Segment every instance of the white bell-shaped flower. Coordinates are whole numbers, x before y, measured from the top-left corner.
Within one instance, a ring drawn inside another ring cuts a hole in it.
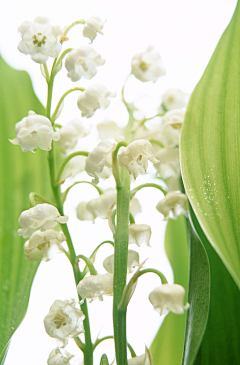
[[[86,21],[83,30],[83,36],[88,38],[91,40],[91,44],[95,38],[97,34],[97,32],[101,32],[102,29],[104,25],[104,22],[97,16],[92,16]]]
[[[135,219],[135,217],[136,215],[142,211],[141,208],[141,206],[137,198],[133,197],[130,202],[129,208],[130,212]]]
[[[70,362],[69,362],[74,356],[67,351],[63,349],[62,349],[57,348],[52,350],[48,358],[47,363],[49,365],[70,365]]]
[[[59,39],[63,32],[62,28],[59,25],[53,26],[49,23],[49,19],[42,16],[38,16],[33,22],[25,21],[20,25],[18,29],[21,34],[22,38],[18,45],[18,50],[26,55],[30,53],[32,60],[38,63],[42,64],[46,62],[49,56],[54,58],[58,57],[59,53],[61,49],[61,45]]]
[[[45,329],[49,336],[57,339],[59,347],[64,347],[68,344],[68,339],[77,336],[84,331],[83,326],[83,321],[85,318],[85,316],[81,310],[75,307],[76,303],[77,302],[73,299],[69,300],[55,300],[53,304],[50,308],[48,315],[44,319],[44,323]]]
[[[57,223],[54,221],[58,221],[60,223],[66,223],[68,219],[68,216],[61,216],[57,208],[50,204],[43,203],[45,204],[39,204],[29,209],[22,212],[18,220],[19,224],[22,228],[18,229],[18,234],[24,238],[29,238],[38,227],[41,231],[45,231],[56,226]]]
[[[99,196],[99,197],[88,202],[87,207],[87,208],[95,217],[99,217],[103,219],[108,219],[110,209],[116,202],[117,198],[117,194],[115,189],[109,188],[104,191],[104,193]]]
[[[35,152],[38,147],[43,150],[50,151],[52,147],[52,140],[56,141],[59,140],[60,136],[58,132],[54,132],[52,125],[50,121],[47,117],[41,115],[33,114],[25,117],[19,122],[15,125],[16,134],[17,138],[10,140],[11,144],[20,145],[23,152],[30,151]]]
[[[145,354],[142,354],[144,355],[134,357],[128,360],[128,365],[153,365],[153,357],[152,355],[147,348],[146,346],[145,348]]]
[[[94,222],[94,221],[96,217],[89,209],[88,211],[87,205],[88,207],[88,202],[83,201],[79,203],[76,209],[77,217],[78,219],[82,221],[86,220],[90,220],[90,221]]]
[[[175,109],[166,113],[162,118],[160,129],[160,140],[164,145],[166,147],[174,147],[179,145],[179,141],[181,130],[184,120],[185,115],[185,111],[184,111],[180,109]]]
[[[108,141],[102,141],[91,151],[86,159],[86,165],[85,169],[89,176],[94,177],[93,181],[92,182],[96,184],[99,182],[99,175],[103,170],[104,166],[111,167],[112,161],[111,157],[111,153],[115,150],[116,147],[117,146]]]
[[[162,103],[165,108],[170,111],[171,110],[185,107],[186,103],[186,98],[187,94],[183,92],[179,89],[178,89],[173,88],[169,89],[163,94],[162,99]]]
[[[171,285],[167,284],[163,284],[162,286],[158,287],[152,291],[149,295],[149,299],[154,308],[160,315],[164,315],[168,310],[176,314],[183,314],[185,310],[189,308],[189,302],[184,305],[185,289],[181,285],[175,284]]]
[[[186,217],[188,214],[187,196],[185,194],[177,192],[170,192],[166,194],[166,196],[157,204],[156,208],[160,213],[164,215],[164,220],[166,220],[170,218],[173,219],[177,219],[177,218],[180,214],[184,214]]]
[[[110,102],[109,98],[111,97],[115,97],[116,96],[116,92],[112,92],[107,89],[104,85],[100,84],[94,84],[86,89],[78,98],[77,102],[78,108],[83,112],[81,113],[82,117],[84,117],[89,118],[93,116],[96,110],[102,108],[106,109],[109,106]]]
[[[60,138],[57,143],[63,150],[68,151],[72,150],[76,145],[77,143],[79,138],[83,138],[89,134],[90,133],[88,128],[85,128],[82,122],[76,118],[76,119],[71,120],[68,124],[60,128],[59,131]]]
[[[72,81],[78,81],[83,77],[87,79],[92,79],[96,75],[97,71],[96,67],[104,64],[105,60],[101,58],[101,55],[96,52],[92,47],[88,46],[83,46],[73,50],[66,56],[65,66],[68,71],[67,76],[71,78]]]
[[[127,273],[132,273],[136,267],[140,265],[139,260],[139,253],[133,250],[128,250],[128,256],[127,269]],[[114,273],[114,255],[111,255],[106,258],[105,258],[103,262],[103,266],[108,273]]]
[[[84,301],[87,297],[90,301],[97,298],[101,301],[103,301],[103,295],[113,295],[113,274],[109,273],[101,275],[100,274],[94,275],[92,275],[81,280],[77,286],[77,290],[79,294],[82,298]]]
[[[118,155],[119,166],[129,171],[130,175],[131,173],[135,179],[136,179],[139,174],[145,174],[148,166],[148,159],[153,163],[160,162],[153,156],[152,146],[150,142],[144,139],[140,139],[132,142],[126,147],[120,147]]]
[[[26,254],[29,261],[41,259],[44,261],[48,261],[52,259],[55,254],[64,252],[62,244],[66,239],[62,232],[59,232],[52,229],[49,229],[43,232],[39,231],[35,231],[29,240],[25,242],[24,247],[24,253]]]
[[[114,139],[119,142],[120,140],[121,142],[124,138],[124,130],[123,128],[119,128],[116,122],[107,120],[105,120],[97,125],[98,132],[99,134],[99,138],[102,140],[110,139]]]
[[[166,71],[164,66],[163,66],[161,57],[157,50],[152,46],[150,45],[145,52],[142,52],[137,54],[133,57],[131,62],[132,70],[132,74],[141,81],[144,82],[151,81],[156,82],[159,77],[165,75]]]
[[[157,152],[153,155],[159,160],[159,163],[154,164],[154,166],[157,171],[163,179],[168,179],[168,178],[173,176],[174,177],[179,178],[180,174],[179,150],[178,148],[177,148],[159,148]]]
[[[134,243],[138,245],[140,247],[142,243],[144,243],[149,246],[150,246],[150,243],[149,243],[151,235],[151,228],[149,225],[143,224],[134,224],[136,223],[129,225],[129,244]]]
[[[76,156],[70,160],[65,167],[62,174],[62,178],[63,180],[69,177],[73,177],[72,178],[81,172],[83,172],[85,169],[86,161],[86,157],[84,156]]]

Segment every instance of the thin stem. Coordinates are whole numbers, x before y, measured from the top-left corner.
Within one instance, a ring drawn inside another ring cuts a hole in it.
[[[116,148],[112,153],[112,172],[116,182],[116,186],[121,186],[122,184],[120,174],[119,166],[117,156],[119,149],[123,146],[127,146],[127,143],[125,142],[119,142]]]
[[[141,189],[147,187],[153,187],[159,189],[165,196],[167,193],[167,191],[161,186],[157,184],[153,183],[148,183],[140,185],[134,189],[130,192],[130,197],[132,198],[136,193],[137,192]]]
[[[43,66],[45,73],[46,77],[46,81],[49,82],[50,78],[48,68],[46,63],[44,63]]]
[[[114,339],[114,336],[108,335],[110,336],[106,336],[100,339],[97,339],[95,342],[94,347],[94,351],[96,347],[102,342],[109,339]],[[127,342],[127,347],[128,347],[131,354],[131,357],[136,357],[136,354],[132,346],[128,343]]]
[[[91,275],[97,275],[98,273],[94,266],[92,261],[84,255],[79,255],[75,258],[78,260],[79,258],[83,260],[86,264],[88,268]]]
[[[72,27],[78,24],[85,24],[86,21],[84,20],[79,20],[72,23],[72,24],[65,28],[64,33],[63,31],[63,36],[66,36],[68,32],[69,32]]]
[[[53,114],[52,115],[52,120],[55,120],[57,114],[59,109],[61,106],[66,96],[72,92],[77,91],[82,91],[82,92],[86,89],[79,87],[74,87],[76,88],[72,88],[68,90],[63,94],[58,103]]]
[[[131,74],[129,74],[126,78],[122,88],[121,94],[122,96],[122,100],[123,102],[126,106],[128,109],[128,103],[126,102],[124,94],[125,88],[127,81]]]
[[[85,346],[85,345],[81,340],[79,337],[75,337],[73,338],[76,344],[81,351],[84,352]]]
[[[145,269],[141,271],[140,272],[138,276],[139,277],[146,273],[154,273],[160,277],[162,284],[168,284],[168,282],[166,278],[163,273],[156,269],[150,268],[149,269]]]
[[[32,191],[29,195],[29,198],[30,204],[32,207],[37,205],[37,202],[45,203],[53,205],[55,205],[43,196],[37,193],[33,192]]]
[[[58,66],[62,61],[66,54],[67,54],[73,50],[73,48],[69,48],[67,49],[62,53],[58,59],[54,68],[58,67]]]
[[[64,203],[66,199],[68,193],[72,187],[78,184],[82,183],[86,183],[91,185],[98,191],[99,195],[103,194],[103,191],[96,185],[91,182],[87,181],[78,181],[74,183],[71,186],[66,189],[62,195],[62,203]]]
[[[159,141],[154,139],[150,139],[149,142],[152,142],[150,143],[155,144],[162,148],[166,147],[164,145],[164,144]]]
[[[85,156],[87,157],[89,153],[90,152],[82,151],[78,151],[74,152],[68,155],[62,164],[59,170],[56,181],[55,182],[56,185],[60,185],[58,184],[61,178],[62,173],[67,163],[73,158],[77,156]]]
[[[112,245],[114,248],[114,242],[110,241],[111,240],[108,240],[104,241],[97,246],[95,250],[94,250],[90,256],[90,259],[94,258],[94,257],[96,254],[98,250],[103,244],[108,243]],[[84,269],[82,273],[82,277],[86,277],[85,276],[87,273],[87,264],[84,268]]]

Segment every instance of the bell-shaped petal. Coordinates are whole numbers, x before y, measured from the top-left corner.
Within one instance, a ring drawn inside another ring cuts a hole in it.
[[[83,201],[79,203],[76,209],[78,219],[83,221],[84,220],[89,220],[93,222],[95,222],[94,221],[96,217],[91,211],[89,211],[87,207],[88,203]]]
[[[48,315],[44,319],[44,323],[45,329],[49,336],[57,339],[60,347],[64,347],[68,344],[68,339],[77,336],[84,331],[83,326],[83,321],[85,316],[81,310],[75,307],[76,303],[77,302],[73,299],[69,300],[55,300],[53,304],[50,308]]]
[[[170,192],[166,194],[166,196],[157,204],[156,208],[160,213],[164,215],[164,220],[166,220],[170,218],[173,219],[177,219],[177,218],[180,214],[184,214],[186,216],[188,215],[187,196],[184,194],[177,192]]]
[[[77,290],[79,294],[82,298],[83,300],[87,298],[91,301],[97,298],[101,301],[103,301],[103,295],[113,295],[113,274],[108,273],[102,275],[98,274],[96,275],[92,275],[81,280],[77,286]]]
[[[56,348],[52,350],[48,358],[47,363],[49,365],[70,365],[70,363],[69,361],[75,356],[70,354],[70,353],[63,349]]]
[[[141,206],[137,198],[133,197],[130,202],[129,208],[130,212],[135,219],[135,217],[136,215],[141,212]]]
[[[131,224],[129,227],[129,244],[134,243],[138,245],[140,247],[143,242],[149,246],[150,246],[150,243],[149,243],[151,235],[151,228],[149,225],[143,224]]]
[[[97,125],[98,132],[99,134],[99,138],[102,140],[110,139],[114,139],[119,142],[120,140],[121,142],[124,138],[124,130],[123,128],[119,128],[117,124],[113,121],[105,120]]]
[[[83,30],[83,36],[88,38],[91,40],[91,44],[95,38],[97,34],[97,32],[101,32],[102,29],[104,25],[104,22],[97,16],[92,16],[86,21]]]
[[[183,92],[179,89],[178,89],[173,88],[169,89],[163,94],[162,99],[162,103],[166,110],[170,111],[171,110],[185,107],[186,105],[186,98],[187,94]]]
[[[24,253],[26,254],[29,261],[41,259],[44,261],[48,261],[52,259],[55,254],[65,252],[63,251],[62,242],[66,241],[66,237],[60,232],[56,231],[52,229],[49,229],[43,232],[39,231],[35,231],[29,240],[25,242],[24,247]]]
[[[115,149],[116,147],[117,146],[108,141],[102,141],[91,151],[86,159],[86,165],[85,169],[89,176],[94,177],[93,181],[92,182],[96,184],[99,182],[99,175],[103,170],[104,166],[111,167],[111,154]]]
[[[136,267],[140,265],[139,260],[139,253],[133,250],[128,250],[128,258],[127,269],[127,273],[132,273]],[[105,258],[103,262],[103,266],[108,273],[114,273],[114,255],[111,255],[106,258]]]
[[[89,134],[89,129],[85,128],[83,124],[80,120],[76,119],[73,119],[66,125],[59,129],[59,132],[60,138],[57,143],[64,151],[70,151],[75,147],[77,143],[79,138],[83,138]]]
[[[158,287],[151,292],[149,296],[149,299],[154,308],[160,315],[164,315],[168,310],[176,314],[183,314],[185,310],[189,308],[189,303],[184,304],[185,289],[181,285],[175,284],[171,285],[167,284],[163,284],[162,286]]]
[[[160,161],[158,163],[154,164],[154,166],[157,171],[163,179],[167,179],[172,176],[179,178],[180,176],[180,170],[179,153],[179,149],[177,148],[159,148],[157,152],[153,155]]]
[[[105,60],[101,58],[101,55],[96,52],[92,47],[88,46],[83,46],[73,50],[66,56],[65,66],[68,71],[67,76],[71,78],[72,81],[78,81],[83,77],[87,79],[92,79],[96,75],[97,71],[96,67],[104,64]]]
[[[58,132],[54,132],[52,125],[49,119],[41,115],[31,114],[24,118],[19,122],[15,125],[17,139],[10,140],[11,144],[20,145],[23,152],[30,151],[35,152],[38,147],[43,150],[50,151],[52,147],[52,140],[56,141],[59,140],[60,136]]]
[[[111,97],[115,97],[116,96],[116,92],[112,92],[107,89],[104,85],[100,84],[94,84],[86,89],[78,98],[77,102],[78,108],[83,112],[81,113],[82,117],[84,117],[89,118],[93,116],[96,110],[102,108],[106,109],[109,106],[110,102],[109,98]]]
[[[61,44],[59,40],[63,32],[62,28],[58,25],[53,27],[49,22],[48,18],[42,16],[38,16],[33,22],[25,21],[20,25],[18,29],[21,34],[22,39],[18,45],[18,50],[26,55],[29,54],[34,62],[41,63],[41,64],[46,62],[49,56],[54,58],[58,57],[59,53],[61,49]]]
[[[137,54],[133,57],[131,62],[132,70],[132,74],[141,81],[143,82],[150,81],[156,82],[159,77],[165,75],[166,71],[164,66],[163,66],[161,57],[157,50],[152,46],[150,45],[145,52],[142,52]]]
[[[158,139],[162,142],[165,147],[175,147],[179,145],[179,141],[182,125],[184,121],[185,113],[186,112],[180,109],[175,109],[166,113],[162,118],[161,125],[159,131],[159,135]]]
[[[57,208],[50,204],[43,203],[45,204],[39,204],[29,209],[22,212],[18,220],[19,224],[22,228],[18,229],[18,234],[24,238],[29,238],[38,227],[41,231],[45,231],[56,226],[57,223],[54,221],[58,221],[60,223],[66,223],[68,219],[68,216],[61,216]]]
[[[131,173],[135,179],[140,174],[145,174],[148,166],[148,159],[153,163],[160,162],[153,156],[152,146],[150,142],[144,139],[140,139],[132,142],[126,147],[121,147],[118,154],[118,159],[120,167],[121,167],[129,171],[130,175]]]

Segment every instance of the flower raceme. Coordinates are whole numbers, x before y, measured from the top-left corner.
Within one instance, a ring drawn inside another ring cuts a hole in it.
[[[49,312],[44,319],[44,323],[45,329],[49,336],[57,339],[59,347],[64,347],[68,344],[68,339],[74,337],[78,336],[80,333],[84,332],[83,327],[83,321],[85,318],[85,316],[81,310],[75,307],[76,303],[77,302],[73,299],[69,300],[55,300],[53,304],[50,308]]]
[[[145,174],[148,166],[148,159],[153,163],[158,163],[159,161],[154,157],[151,144],[149,141],[142,139],[131,142],[127,147],[120,147],[118,155],[119,166],[129,171],[133,176],[135,180],[139,174]]]
[[[154,308],[160,315],[164,315],[168,310],[176,314],[183,314],[185,310],[189,308],[189,303],[184,304],[185,289],[181,285],[175,284],[171,285],[167,284],[163,284],[162,286],[158,287],[152,291],[149,295],[149,299]]]
[[[139,53],[135,55],[132,59],[131,63],[132,69],[132,74],[141,81],[144,82],[151,81],[156,82],[159,77],[165,75],[166,71],[164,66],[163,66],[161,57],[157,50],[152,46],[150,45],[145,52]]]
[[[91,44],[97,35],[97,32],[102,33],[101,31],[104,25],[104,22],[97,16],[92,16],[86,21],[83,30],[83,36],[88,38],[91,40]]]
[[[109,98],[111,97],[115,97],[116,96],[116,92],[112,92],[107,89],[104,85],[100,84],[94,84],[86,89],[78,98],[77,102],[78,108],[82,111],[81,116],[84,117],[89,118],[93,116],[96,110],[102,108],[106,109],[109,106],[110,102]]]
[[[58,221],[60,223],[66,223],[68,219],[68,216],[61,216],[57,208],[50,204],[42,203],[44,204],[39,204],[29,209],[22,212],[18,220],[19,224],[22,228],[18,229],[18,234],[24,238],[29,238],[38,227],[41,231],[45,231],[56,226],[57,223],[54,221]]]
[[[113,274],[109,273],[105,274],[103,274],[91,275],[81,280],[77,286],[77,290],[79,294],[82,298],[82,300],[88,299],[91,301],[97,298],[101,301],[103,301],[103,295],[113,295]]]
[[[57,141],[59,140],[60,136],[58,132],[54,132],[52,125],[50,121],[47,117],[40,115],[35,114],[31,114],[25,117],[19,122],[15,125],[17,139],[10,140],[11,144],[20,145],[23,152],[30,151],[35,152],[38,147],[43,150],[47,151],[51,151],[52,140]]]
[[[39,231],[35,231],[29,240],[25,242],[24,247],[24,253],[26,254],[29,261],[41,259],[44,261],[50,261],[56,253],[62,253],[63,249],[62,244],[66,239],[62,232],[59,232],[52,229],[49,229],[43,232]]]
[[[66,56],[65,66],[68,71],[67,76],[71,78],[72,81],[78,81],[83,77],[87,79],[92,79],[96,75],[97,71],[96,67],[104,64],[105,60],[101,58],[101,55],[96,52],[92,47],[88,46],[84,46],[73,50]]]
[[[166,196],[157,204],[156,208],[160,213],[164,215],[164,220],[166,220],[170,218],[173,219],[177,219],[177,218],[180,214],[184,214],[186,217],[188,214],[187,199],[187,195],[177,192],[170,192],[166,194]]]
[[[34,22],[26,21],[21,24],[18,29],[21,34],[22,38],[18,45],[18,50],[26,55],[30,54],[32,60],[38,63],[42,64],[46,62],[49,56],[55,58],[58,56],[61,49],[61,45],[59,39],[63,33],[62,29],[59,25],[53,26],[50,24],[48,18],[41,16],[39,16],[32,21]]]

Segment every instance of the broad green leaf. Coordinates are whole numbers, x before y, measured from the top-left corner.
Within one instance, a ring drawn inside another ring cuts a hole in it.
[[[226,266],[236,283],[240,288],[240,216],[239,212],[240,202],[239,188],[240,184],[240,170],[239,166],[240,158],[240,115],[239,111],[240,105],[240,46],[239,42],[240,36],[240,3],[238,2],[235,12],[229,25],[223,34],[201,79],[192,94],[186,115],[180,143],[182,174],[185,188],[195,214],[206,236]]]
[[[224,265],[208,241],[201,228],[193,212],[191,212],[192,221],[197,232],[206,250],[208,256],[210,267],[210,303],[209,314],[206,329],[194,365],[203,365],[222,364],[227,365],[240,364],[240,318],[239,314],[240,302],[240,293],[238,288]],[[204,295],[199,301],[198,306],[200,312],[203,304]],[[194,281],[193,294],[198,294]],[[187,324],[191,323],[194,320],[190,317]],[[190,337],[194,338],[194,333],[190,331]],[[189,295],[192,292],[190,288]],[[192,364],[192,361],[186,364]],[[196,305],[194,310],[197,310]]]
[[[19,121],[25,116],[27,116],[29,110],[33,110],[37,113],[44,113],[44,109],[38,100],[33,90],[30,78],[25,71],[18,71],[11,68],[0,57],[0,144],[1,148],[0,161],[1,180],[0,185],[0,296],[0,358],[2,359],[2,352],[7,344],[12,335],[23,319],[27,309],[31,285],[38,266],[39,262],[28,262],[25,258],[23,251],[23,244],[25,240],[19,237],[17,233],[18,227],[18,219],[21,212],[26,209],[30,208],[28,198],[30,192],[35,191],[43,195],[50,194],[49,187],[48,166],[45,152],[39,150],[34,154],[30,152],[22,153],[20,146],[11,145],[8,139],[16,137],[15,130],[15,123]]]
[[[177,315],[170,312],[165,318],[151,346],[150,351],[152,353],[154,360],[154,365],[179,365],[181,361],[183,349],[186,317],[186,314],[182,315]],[[187,294],[188,282],[188,258],[187,233],[186,220],[184,216],[180,216],[177,220],[169,220],[167,224],[165,239],[165,250],[173,270],[174,276],[174,282],[180,284],[185,288]]]
[[[195,233],[194,232],[189,223],[190,257],[189,287],[188,298],[188,302],[190,303],[190,307],[187,312],[185,340],[182,361],[182,365],[192,365],[200,347],[207,323],[209,310],[210,290],[210,280],[209,261],[205,249]],[[205,365],[205,363],[201,364]]]

